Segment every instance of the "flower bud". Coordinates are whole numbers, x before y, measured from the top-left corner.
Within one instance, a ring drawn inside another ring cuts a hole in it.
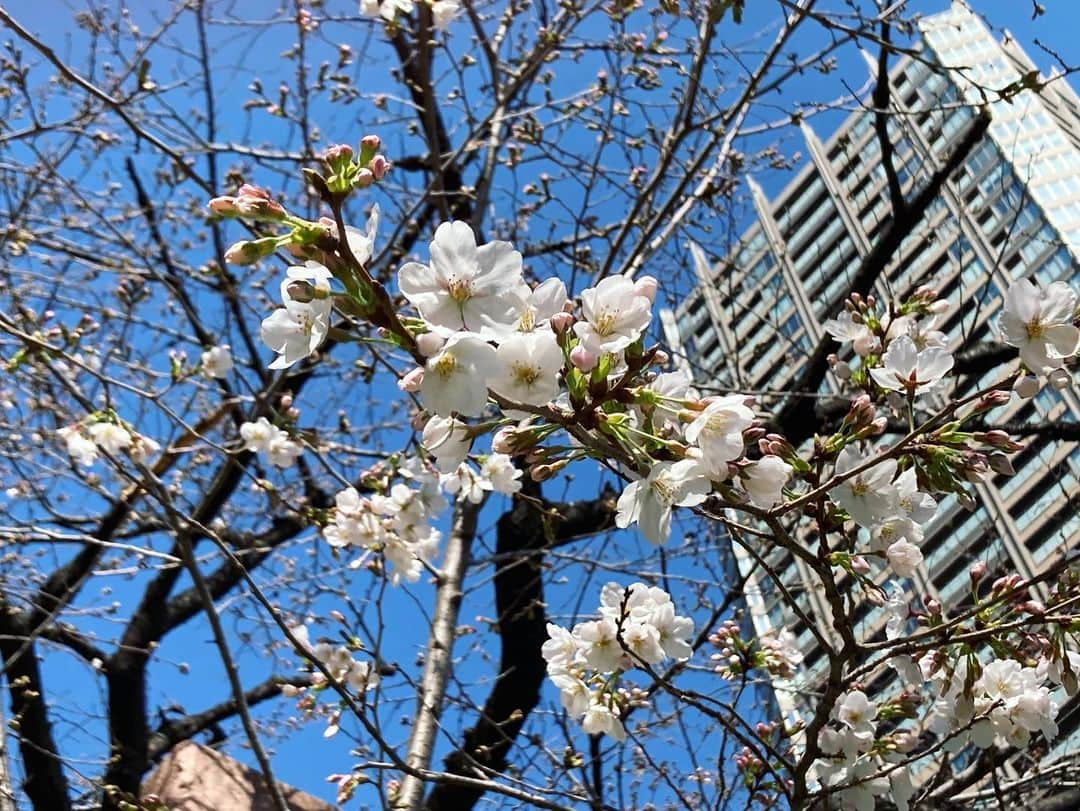
[[[353,187],[361,189],[367,188],[374,184],[376,178],[374,174],[370,169],[364,168],[357,172],[353,181]]]
[[[1024,602],[1017,606],[1018,610],[1035,616],[1043,616],[1046,611],[1044,604],[1040,601],[1032,599]]]
[[[513,454],[522,450],[521,442],[527,436],[523,432],[519,432],[516,426],[505,426],[496,431],[492,438],[492,449],[494,453]]]
[[[402,391],[414,393],[418,391],[423,381],[424,373],[423,367],[416,367],[401,378],[398,382],[398,386]]]
[[[208,203],[208,207],[212,212],[221,216],[237,216],[239,213],[235,198],[226,196],[212,198]]]
[[[926,609],[931,616],[940,616],[942,609],[941,603],[936,598],[928,597],[923,601]]]
[[[987,563],[984,561],[978,561],[969,568],[969,576],[973,585],[978,583],[986,576],[988,569]]]
[[[1029,399],[1035,396],[1041,387],[1038,378],[1034,376],[1025,375],[1018,378],[1013,385],[1013,390],[1021,399]]]
[[[650,303],[654,303],[658,287],[658,283],[655,277],[646,275],[641,277],[634,282],[634,291],[635,295],[646,298]]]
[[[1057,368],[1048,373],[1048,379],[1051,386],[1057,390],[1064,390],[1072,386],[1073,380],[1069,372],[1063,368]]]
[[[583,345],[579,344],[571,350],[569,357],[572,364],[579,370],[583,372],[590,372],[596,366],[598,359],[597,355],[589,351]]]
[[[438,353],[443,347],[446,341],[443,337],[433,332],[426,332],[416,336],[416,342],[418,350],[426,357],[432,357]]]
[[[999,451],[993,451],[986,457],[990,468],[997,473],[1010,476],[1015,475],[1015,470],[1009,458],[1003,453]]]
[[[1011,396],[1008,392],[1001,390],[993,390],[983,395],[973,406],[972,414],[981,413],[1004,405],[1008,403]]]
[[[653,364],[661,367],[667,364],[670,359],[668,353],[662,350],[656,350],[653,355]]]
[[[546,481],[555,475],[568,464],[568,460],[561,459],[547,464],[535,465],[529,469],[529,473],[530,477],[533,481],[540,482]]]
[[[376,135],[370,134],[362,137],[359,143],[360,149],[360,158],[359,163],[362,165],[367,165],[377,153],[381,146],[381,139]]]
[[[852,571],[858,574],[866,575],[870,573],[871,567],[864,557],[860,555],[853,555],[850,559],[850,563]]]
[[[940,315],[944,314],[950,310],[950,303],[946,300],[943,299],[935,301],[928,305],[928,310],[931,314]]]
[[[999,429],[993,429],[989,431],[973,433],[972,438],[976,441],[980,442],[1003,451],[1012,452],[1023,450],[1024,445],[1013,440],[1007,432]]]
[[[384,155],[376,155],[367,163],[367,168],[372,174],[376,181],[381,180],[386,176],[392,167],[390,162]]]
[[[353,150],[348,144],[337,144],[329,147],[323,155],[323,160],[328,164],[332,166],[341,162],[350,161],[353,155]]]
[[[552,316],[550,320],[550,325],[553,331],[557,336],[561,336],[567,333],[574,322],[574,318],[572,314],[565,312],[559,312]]]

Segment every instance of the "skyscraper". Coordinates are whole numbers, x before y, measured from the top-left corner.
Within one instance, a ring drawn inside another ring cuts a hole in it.
[[[892,259],[874,291],[888,301],[928,284],[954,305],[937,323],[956,352],[992,341],[1005,290],[1012,279],[1080,282],[1080,99],[1064,79],[1041,75],[1021,48],[1007,36],[999,42],[967,5],[957,1],[949,10],[921,21],[922,45],[917,56],[904,56],[890,72],[891,102],[888,130],[902,189],[909,200],[952,151],[984,103],[993,113],[989,133],[971,152]],[[756,217],[729,254],[715,262],[693,246],[699,286],[676,312],[664,314],[665,331],[700,384],[757,392],[764,409],[780,405],[814,346],[826,336],[822,323],[851,286],[851,274],[888,222],[891,206],[872,109],[853,113],[824,143],[806,124],[802,125],[810,160],[772,200],[753,179],[749,181]],[[937,596],[946,607],[962,599],[970,586],[969,567],[978,561],[1034,579],[1080,543],[1080,447],[1074,442],[1048,441],[1035,435],[1014,459],[1015,475],[977,484],[980,506],[971,512],[951,496],[942,500],[935,518],[925,527],[924,564],[908,586],[914,594]],[[748,611],[757,634],[789,628],[805,656],[799,677],[773,686],[783,712],[797,715],[802,693],[821,681],[828,661],[809,628],[788,610],[773,579],[751,574],[747,588]],[[1080,422],[1080,391],[1045,388],[1032,400],[1016,400],[995,414],[995,421]],[[832,635],[829,607],[801,562],[777,547],[766,558],[824,635]],[[883,613],[864,600],[856,617],[862,637],[883,633]],[[1001,379],[1008,369],[997,367],[957,388],[959,397]],[[1072,746],[1068,736],[1080,726],[1080,712],[1065,716],[1056,748]],[[829,378],[827,391],[839,392],[837,380]],[[888,689],[887,676],[870,689]]]

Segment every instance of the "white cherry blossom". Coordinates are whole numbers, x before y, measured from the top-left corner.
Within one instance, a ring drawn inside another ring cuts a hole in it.
[[[783,499],[782,491],[790,479],[793,469],[791,465],[774,455],[767,455],[740,468],[738,475],[741,483],[753,505],[768,510]]]
[[[743,431],[750,427],[754,419],[753,411],[746,405],[747,397],[740,395],[729,395],[715,399],[686,427],[685,434],[687,442],[698,445],[702,452],[702,458],[714,478],[723,479],[727,477],[727,464],[741,456],[744,452]]]
[[[849,312],[843,311],[837,316],[824,322],[823,329],[840,343],[852,342],[854,351],[857,355],[864,357],[873,352],[877,345],[877,339],[865,324],[857,323]]]
[[[86,432],[96,445],[108,454],[115,455],[124,451],[131,447],[133,441],[131,433],[125,428],[112,422],[96,422],[86,427]]]
[[[234,367],[234,362],[229,345],[217,345],[203,352],[201,356],[201,367],[203,374],[210,378],[221,379],[226,378]]]
[[[584,290],[581,295],[583,320],[574,323],[574,331],[587,351],[596,355],[621,351],[636,341],[648,326],[651,320],[651,302],[645,297],[638,294],[633,281],[619,274],[605,278],[594,287]]]
[[[430,418],[422,431],[421,444],[436,460],[436,466],[441,472],[448,473],[456,469],[467,457],[472,442],[468,424],[453,417],[442,417],[437,415]]]
[[[870,375],[879,386],[886,390],[906,392],[913,396],[931,391],[953,367],[953,357],[947,350],[939,346],[930,346],[920,351],[911,337],[905,333],[892,341],[882,357],[883,366],[870,369]]]
[[[464,330],[492,336],[505,334],[515,328],[530,292],[522,277],[522,256],[508,242],[496,241],[477,246],[472,228],[463,221],[444,222],[437,228],[430,248],[432,264],[408,263],[398,271],[398,283],[402,293],[419,311],[421,315],[432,327],[449,333]]]
[[[266,417],[259,417],[257,421],[243,423],[238,430],[244,442],[244,450],[259,453],[265,453],[269,451],[270,443],[283,432],[277,427],[272,425]]]
[[[551,318],[557,314],[563,312],[568,301],[568,297],[565,285],[562,280],[557,277],[552,277],[541,283],[530,292],[524,304],[518,321],[517,328],[520,332],[530,332],[550,329]]]
[[[282,308],[276,310],[261,323],[260,339],[279,355],[268,366],[272,369],[284,369],[309,356],[323,343],[329,331],[329,307],[317,306],[315,301],[305,303],[288,299]]]
[[[664,544],[670,535],[672,506],[696,506],[706,499],[712,487],[699,462],[695,460],[683,460],[678,462],[661,462],[656,464],[645,479],[633,482],[626,486],[617,503],[616,526],[625,528],[636,522],[647,540],[655,544]]]
[[[549,329],[535,332],[514,334],[502,340],[496,350],[497,371],[490,383],[491,389],[510,401],[541,407],[556,398],[559,393],[559,374],[564,362],[563,354],[554,335]]]
[[[494,348],[480,337],[470,333],[458,333],[449,339],[440,352],[428,360],[420,388],[420,393],[426,408],[437,415],[447,417],[456,412],[466,416],[481,416],[487,403],[489,381],[497,375],[499,370]]]
[[[521,490],[523,471],[515,466],[509,454],[493,453],[486,458],[481,467],[481,476],[491,483],[491,488],[496,492],[507,495],[511,495]]]
[[[80,425],[71,425],[58,429],[57,434],[65,443],[68,454],[81,465],[88,467],[95,463],[99,454],[97,444],[83,433]]]
[[[902,577],[909,577],[913,576],[923,561],[923,555],[920,548],[902,537],[890,545],[886,552],[889,563],[896,574]]]
[[[848,479],[830,490],[830,497],[843,507],[857,524],[868,528],[893,514],[896,502],[896,489],[892,482],[897,466],[896,459],[887,458],[879,461],[867,469]],[[847,446],[840,452],[836,464],[835,473],[840,475],[862,466],[873,460],[874,456],[864,456],[851,446]]]
[[[1065,282],[1054,282],[1042,290],[1028,279],[1021,279],[1012,283],[1007,291],[999,325],[1005,342],[1020,349],[1021,361],[1034,373],[1040,375],[1062,366],[1064,359],[1073,356],[1080,345],[1080,330],[1073,323],[1076,316],[1077,296]]]

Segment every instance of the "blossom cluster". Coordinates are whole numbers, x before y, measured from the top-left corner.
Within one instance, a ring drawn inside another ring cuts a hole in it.
[[[601,590],[600,619],[576,624],[571,631],[551,623],[547,624],[548,638],[541,649],[549,677],[559,690],[563,707],[591,734],[606,734],[620,741],[625,739],[625,731],[621,719],[628,705],[629,692],[616,690],[620,674],[641,664],[656,665],[669,658],[686,659],[694,653],[689,640],[693,632],[693,620],[676,614],[670,595],[661,589],[638,582],[626,587],[610,581]]]
[[[728,680],[755,668],[762,668],[775,678],[790,679],[795,675],[796,669],[803,660],[803,655],[793,634],[785,628],[763,636],[757,639],[746,639],[742,634],[738,623],[733,620],[726,620],[708,636],[708,642],[719,650],[709,657],[715,664],[714,671]]]
[[[126,453],[135,463],[143,463],[161,448],[159,443],[152,439],[139,433],[109,412],[92,416],[86,420],[57,429],[57,435],[64,443],[68,454],[82,466],[89,467],[96,463],[102,451],[114,457]]]
[[[262,337],[276,355],[272,368],[285,369],[314,354],[327,339],[348,340],[349,327],[365,321],[410,360],[397,385],[420,404],[418,455],[343,490],[322,523],[326,542],[386,559],[394,580],[415,581],[436,552],[440,535],[433,524],[446,504],[443,491],[475,504],[492,492],[515,495],[526,476],[541,482],[579,459],[600,458],[627,480],[614,510],[617,527],[637,526],[646,539],[660,545],[669,539],[675,506],[698,507],[707,512],[738,507],[763,524],[809,516],[818,524],[821,556],[852,575],[863,594],[886,606],[888,640],[898,639],[913,619],[932,630],[944,624],[941,606],[924,599],[924,613],[913,610],[898,584],[883,594],[869,561],[881,560],[898,578],[912,578],[924,559],[920,544],[944,493],[970,504],[969,484],[1012,469],[1008,456],[1022,447],[1002,431],[966,429],[967,422],[1032,391],[1030,380],[1069,381],[1066,364],[1080,345],[1075,295],[1063,285],[1012,285],[998,324],[1004,341],[1016,347],[1031,378],[1017,374],[959,401],[945,392],[956,363],[938,321],[950,307],[927,287],[883,309],[873,296],[853,296],[825,328],[854,358],[829,357],[832,372],[855,394],[844,417],[804,450],[768,430],[751,397],[739,394],[702,397],[684,371],[664,371],[667,355],[647,343],[657,289],[655,278],[614,275],[598,279],[574,300],[558,277],[528,284],[522,255],[507,241],[480,242],[468,223],[452,220],[436,227],[427,262],[408,261],[397,272],[397,299],[369,274],[379,213],[375,209],[364,233],[343,225],[340,202],[347,192],[379,180],[389,168],[369,135],[354,162],[351,148],[332,147],[325,160],[332,173],[313,182],[335,217],[303,222],[251,187],[217,206],[228,215],[285,223],[290,232],[248,243],[233,253],[243,260],[283,247],[299,259],[280,286],[283,305],[263,322]],[[1051,643],[1034,652],[1024,644],[982,650],[949,645],[886,659],[907,685],[898,697],[875,702],[854,683],[831,704],[817,742],[816,780],[848,807],[872,807],[874,796],[889,790],[902,808],[913,794],[905,759],[916,737],[895,722],[916,722],[916,709],[932,705],[937,731],[953,740],[1026,742],[1032,733],[1054,734],[1054,679],[1076,682],[1070,659]],[[626,711],[642,702],[642,693],[618,686],[625,671],[691,656],[692,620],[679,616],[665,591],[638,582],[624,589],[613,582],[602,589],[599,617],[567,629],[550,623],[542,653],[563,705],[587,732],[624,739]],[[759,640],[743,640],[734,621],[711,634],[716,671],[728,678],[759,667],[775,678],[793,678],[802,656],[787,630]],[[241,431],[245,446],[291,464],[301,446],[263,419]],[[995,586],[977,627],[1009,627],[1003,617],[1037,613],[1033,600],[998,608],[1007,590]],[[364,4],[387,19],[415,8],[410,0]],[[889,444],[878,439],[896,421],[907,426],[903,441]],[[777,728],[768,734],[794,745],[799,730]],[[751,752],[744,756],[745,769],[773,768]],[[775,542],[803,543],[797,532]],[[473,447],[490,433],[490,449]]]
[[[292,439],[287,431],[274,425],[265,417],[260,417],[254,422],[244,422],[239,428],[244,450],[263,455],[273,465],[280,468],[291,467],[303,452],[303,445]]]
[[[349,487],[338,493],[330,519],[323,529],[325,539],[334,548],[359,548],[367,553],[378,552],[393,566],[392,582],[396,584],[403,579],[410,582],[418,581],[424,566],[436,555],[441,533],[431,525],[433,521],[448,505],[442,494],[438,476],[418,461],[401,466],[398,473],[410,483],[399,481],[363,497],[355,487]]]
[[[369,661],[356,659],[352,648],[345,645],[337,645],[323,641],[312,643],[310,639],[310,632],[306,625],[299,625],[292,628],[291,632],[300,644],[305,654],[311,659],[324,665],[334,680],[361,694],[377,686],[379,681],[378,672]],[[321,673],[316,675],[315,684],[324,678]]]

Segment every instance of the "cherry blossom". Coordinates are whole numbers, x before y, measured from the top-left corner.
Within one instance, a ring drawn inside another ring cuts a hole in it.
[[[530,332],[550,329],[552,318],[558,314],[563,313],[568,302],[568,297],[565,285],[559,277],[551,277],[532,289],[522,307],[517,326],[520,332]]]
[[[463,221],[444,222],[437,228],[431,246],[431,264],[408,263],[398,271],[398,283],[403,295],[418,309],[422,317],[434,328],[449,331],[466,330],[491,336],[504,334],[515,328],[530,292],[522,277],[522,256],[507,242],[497,241],[478,246],[472,228]]]
[[[86,433],[100,449],[111,455],[116,455],[130,448],[133,442],[132,434],[125,428],[115,423],[103,421],[90,424],[86,429]]]
[[[80,425],[71,425],[58,429],[57,434],[65,443],[68,454],[81,465],[88,467],[93,465],[98,457],[98,445],[90,438],[85,435]]]
[[[897,497],[892,481],[897,466],[896,459],[886,458],[851,477],[830,490],[830,496],[843,507],[857,524],[868,528],[891,515],[894,511]],[[862,455],[849,445],[841,451],[836,463],[836,474],[841,475],[872,462],[873,457]]]
[[[284,369],[309,356],[321,345],[329,331],[329,309],[288,299],[282,308],[276,310],[261,323],[260,339],[279,355],[268,367],[274,369]]]
[[[743,433],[754,421],[754,413],[746,404],[748,398],[740,395],[730,395],[715,399],[686,427],[685,434],[687,442],[697,444],[702,452],[702,459],[713,477],[719,479],[727,479],[727,464],[741,456],[744,451]]]
[[[422,433],[421,444],[436,460],[436,466],[441,472],[448,473],[456,469],[467,457],[472,441],[467,424],[453,417],[432,416],[426,423]]]
[[[501,341],[495,353],[498,368],[490,383],[491,390],[513,402],[536,406],[544,405],[555,399],[560,390],[559,373],[564,364],[563,353],[550,329],[537,332],[514,334]]]
[[[782,491],[789,481],[793,471],[793,467],[776,456],[766,455],[757,461],[748,463],[739,470],[739,479],[753,505],[768,510],[783,499]]]
[[[661,462],[654,465],[646,478],[628,484],[617,502],[616,525],[623,529],[637,522],[646,539],[655,544],[664,544],[669,537],[672,511],[673,506],[696,506],[706,499],[712,487],[698,460],[685,460],[677,462]]]
[[[620,275],[605,278],[594,287],[581,292],[582,320],[574,324],[574,331],[587,351],[595,355],[621,351],[636,341],[648,326],[651,320],[651,302],[636,291],[633,281]]]
[[[824,322],[823,326],[826,332],[841,343],[852,342],[854,351],[858,355],[864,357],[873,352],[877,345],[877,339],[865,324],[855,321],[851,313],[844,311],[837,316]]]
[[[448,417],[455,412],[467,416],[479,416],[487,405],[489,381],[500,373],[495,349],[480,337],[470,333],[457,333],[449,339],[441,351],[430,359],[426,365],[420,392],[426,408],[438,415]]]
[[[208,377],[218,379],[226,378],[234,367],[234,362],[229,345],[218,345],[203,352],[201,356],[201,370]]]
[[[932,346],[919,350],[910,335],[904,334],[891,342],[882,357],[883,367],[871,368],[870,374],[874,381],[885,390],[906,392],[911,396],[923,394],[933,389],[953,367],[953,357],[947,350],[939,346]]]
[[[523,474],[522,470],[514,466],[512,459],[509,455],[501,453],[493,453],[486,458],[481,467],[481,475],[491,483],[491,489],[502,494],[511,495],[521,490],[522,484],[520,480]]]
[[[1012,283],[1006,292],[1003,310],[998,324],[1005,342],[1020,349],[1020,359],[1032,372],[1041,375],[1060,367],[1065,359],[1075,354],[1080,344],[1080,330],[1072,323],[1076,317],[1077,296],[1065,282],[1054,282],[1042,290],[1028,279],[1021,279]]]

